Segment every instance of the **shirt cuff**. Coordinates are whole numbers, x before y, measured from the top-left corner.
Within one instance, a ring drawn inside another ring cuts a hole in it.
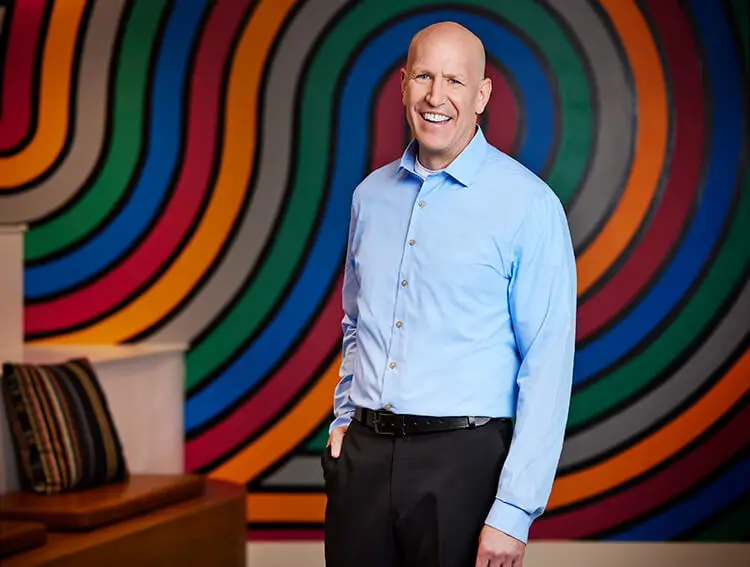
[[[528,534],[532,520],[526,512],[519,508],[496,498],[492,506],[485,522],[488,525],[503,532],[520,541],[526,544],[528,539]]]
[[[337,427],[345,426],[349,426],[353,418],[353,412],[347,413],[337,417],[332,421],[329,427],[329,434]]]

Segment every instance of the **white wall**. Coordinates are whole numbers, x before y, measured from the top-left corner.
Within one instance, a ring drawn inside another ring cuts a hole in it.
[[[6,361],[21,361],[23,352],[23,233],[27,227],[22,225],[16,226],[0,225],[0,364]],[[12,448],[10,434],[7,424],[5,406],[2,395],[0,395],[0,495],[10,486],[16,486],[16,475],[14,463],[11,459],[12,455]]]
[[[69,346],[43,344],[24,347],[24,361],[36,363],[53,363],[84,355],[91,360],[104,392],[123,445],[124,454],[131,473],[163,473],[178,474],[184,472],[184,386],[185,380],[184,345],[168,345],[148,344],[113,346],[97,346],[91,345]],[[3,446],[2,455],[6,480],[4,490],[13,490],[19,488],[14,473],[15,463],[10,462],[11,452]]]

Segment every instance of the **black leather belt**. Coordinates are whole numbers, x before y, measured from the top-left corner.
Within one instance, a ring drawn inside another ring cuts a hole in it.
[[[436,417],[396,414],[390,412],[357,407],[353,416],[355,420],[372,429],[377,433],[382,435],[403,436],[424,433],[447,431],[462,429],[472,429],[487,424],[493,418],[472,416],[452,417]],[[498,418],[504,420],[509,418]]]

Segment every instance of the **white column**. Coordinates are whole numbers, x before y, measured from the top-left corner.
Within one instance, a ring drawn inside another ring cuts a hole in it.
[[[0,364],[7,362],[18,362],[22,360],[24,331],[23,320],[23,239],[26,225],[0,225]],[[0,395],[0,494],[16,486],[17,478],[13,448],[7,423],[4,401]]]

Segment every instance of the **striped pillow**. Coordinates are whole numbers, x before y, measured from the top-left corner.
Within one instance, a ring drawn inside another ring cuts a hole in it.
[[[60,364],[48,365],[17,364],[3,363],[2,388],[14,444],[19,463],[19,470],[23,488],[42,494],[52,494],[101,485],[127,478],[128,471],[118,433],[105,397],[93,368],[88,359],[74,359]]]

